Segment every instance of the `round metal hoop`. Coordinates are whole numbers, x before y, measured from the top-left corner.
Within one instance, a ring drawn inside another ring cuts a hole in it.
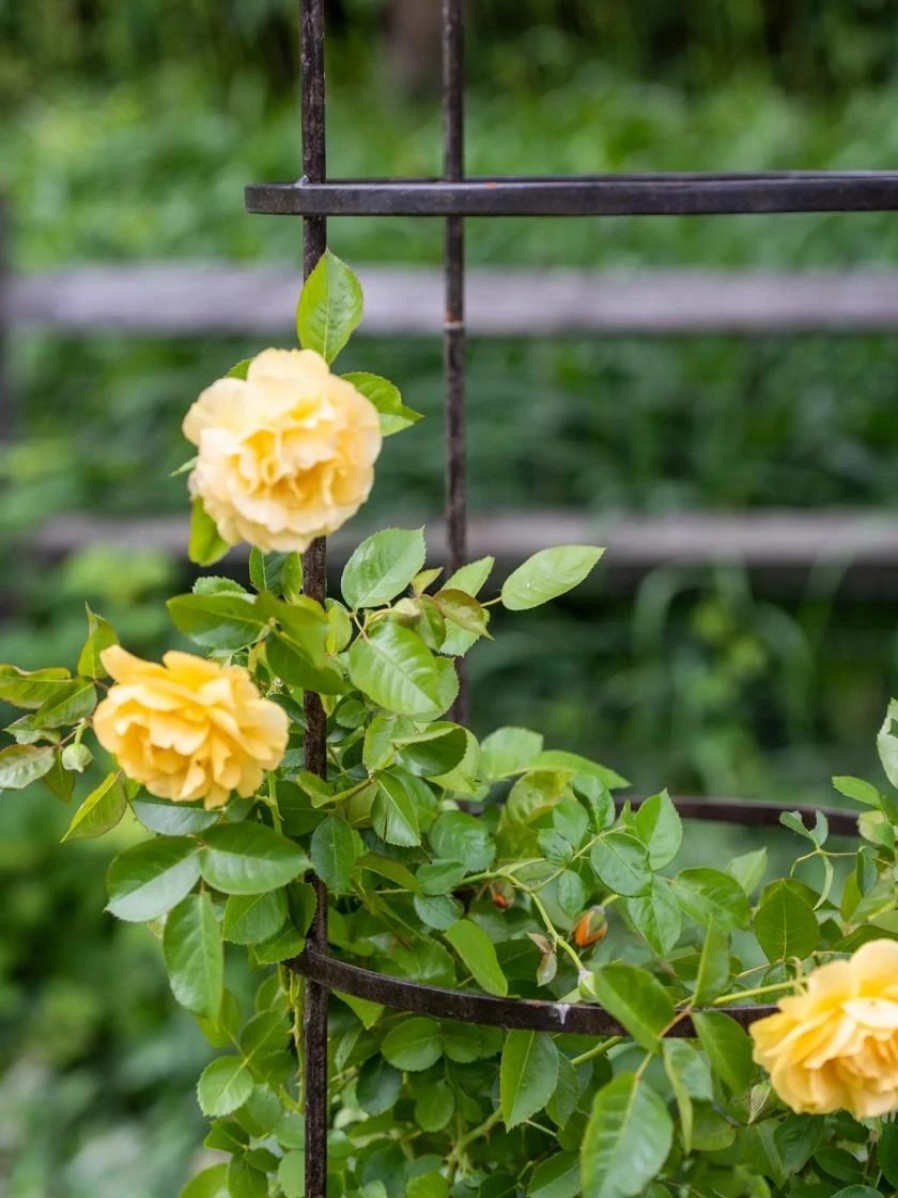
[[[508,999],[411,982],[340,961],[310,946],[298,957],[287,962],[287,966],[326,989],[387,1006],[394,1010],[423,1014],[464,1022],[510,1029],[597,1036],[627,1035],[627,1030],[603,1008],[594,1004],[577,1004],[514,998]],[[855,836],[858,818],[851,812],[829,808],[797,807],[781,804],[711,800],[684,796],[672,800],[680,813],[688,819],[739,824],[743,826],[776,826],[782,813],[797,811],[806,823],[813,824],[818,811],[826,817],[835,836]],[[776,1006],[732,1005],[708,1008],[726,1014],[744,1027],[776,1011]],[[668,1034],[673,1037],[692,1037],[697,1035],[691,1018],[683,1018]]]

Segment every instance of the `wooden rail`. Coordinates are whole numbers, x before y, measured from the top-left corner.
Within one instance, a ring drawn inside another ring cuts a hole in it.
[[[898,329],[898,273],[862,271],[848,273],[778,274],[671,270],[620,275],[568,270],[553,271],[474,269],[467,278],[469,331],[480,336],[592,335],[783,334],[825,331],[843,334]],[[733,562],[786,579],[820,570],[838,573],[850,567],[855,590],[898,589],[898,523],[876,513],[757,511],[656,516],[622,515],[600,519],[568,512],[542,512],[472,519],[470,556],[493,553],[504,570],[543,545],[591,540],[608,546],[606,577],[624,585],[656,566]],[[298,272],[281,268],[180,262],[77,267],[31,275],[0,274],[0,342],[10,328],[37,328],[65,333],[165,336],[290,334],[299,282]],[[438,335],[443,321],[442,281],[438,270],[372,266],[360,271],[366,298],[366,316],[360,331],[372,335]],[[97,542],[128,549],[155,548],[183,557],[187,533],[183,519],[162,517],[112,520],[74,513],[51,520],[39,533],[35,547],[42,556],[54,559]],[[444,530],[438,521],[430,526],[429,538],[434,551],[444,543]],[[344,558],[351,541],[339,535],[333,540],[337,564]]]
[[[755,335],[823,331],[850,333],[894,330],[898,325],[898,272],[871,272],[788,274],[672,270],[623,274],[573,270],[471,269],[467,284],[468,330],[475,336],[738,333]],[[183,336],[290,332],[300,281],[297,271],[269,267],[180,262],[79,267],[8,278],[5,304],[6,324],[75,332],[109,331],[145,335]],[[442,278],[437,270],[369,266],[359,271],[366,297],[366,316],[359,332],[375,335],[437,335],[443,327]]]
[[[601,517],[560,510],[472,517],[469,529],[469,552],[472,559],[492,553],[502,575],[538,549],[564,543],[597,543],[607,547],[603,574],[612,586],[625,588],[657,566],[737,565],[778,576],[789,587],[813,574],[823,586],[840,581],[842,574],[851,570],[853,594],[894,594],[898,579],[898,521],[879,514],[840,510],[683,513],[660,516],[629,514]],[[51,560],[95,544],[106,544],[124,552],[153,549],[184,558],[189,526],[182,516],[115,520],[76,514],[51,519],[31,542],[40,555]],[[331,537],[332,565],[340,567],[366,531],[355,528]],[[443,523],[438,519],[427,522],[427,537],[433,562],[441,561],[446,532]],[[246,557],[244,546],[232,551],[235,562]],[[393,522],[408,525],[408,517]]]

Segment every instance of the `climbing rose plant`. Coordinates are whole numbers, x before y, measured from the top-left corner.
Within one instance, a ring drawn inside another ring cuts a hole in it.
[[[303,595],[300,551],[350,518],[367,498],[382,440],[417,421],[393,384],[367,372],[337,376],[330,368],[362,316],[362,294],[352,271],[328,252],[307,282],[298,307],[299,350],[268,349],[211,385],[187,413],[192,559],[207,567],[240,539],[250,542],[250,586],[210,574],[167,604],[173,624],[198,652],[169,651],[158,665],[126,652],[109,623],[92,612],[76,670],[0,668],[0,698],[24,710],[0,756],[0,787],[17,790],[39,779],[66,802],[93,758],[92,737],[113,757],[113,769],[76,809],[65,839],[101,836],[127,820],[127,846],[109,867],[109,912],[157,936],[175,1000],[194,1014],[217,1055],[198,1078],[197,1101],[211,1122],[205,1145],[223,1155],[186,1185],[181,1198],[297,1198],[304,1193],[303,979],[293,968],[316,910],[312,871],[328,885],[330,952],[346,961],[413,982],[563,1005],[599,1002],[626,1032],[604,1038],[512,1031],[399,1012],[338,992],[330,1003],[330,1194],[357,1198],[878,1198],[898,1191],[898,923],[896,856],[898,797],[860,779],[836,778],[837,790],[863,807],[857,840],[832,849],[824,815],[808,828],[796,812],[782,817],[798,850],[785,876],[771,877],[764,848],[709,866],[677,867],[684,829],[666,791],[638,803],[614,798],[628,783],[608,766],[550,746],[537,731],[500,727],[481,740],[446,716],[459,692],[455,662],[486,636],[493,605],[523,612],[582,583],[602,553],[586,545],[540,551],[491,591],[492,558],[471,562],[448,577],[428,563],[421,529],[386,529],[361,542],[343,569],[340,594],[322,605]],[[327,717],[327,778],[303,769],[304,691],[320,694]],[[888,783],[898,788],[898,704],[892,703],[877,742]],[[746,1031],[721,1008],[760,1001],[780,1007]],[[253,998],[238,965],[241,955],[256,983]]]

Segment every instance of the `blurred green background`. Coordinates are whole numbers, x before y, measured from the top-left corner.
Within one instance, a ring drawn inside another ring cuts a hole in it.
[[[0,0],[0,189],[11,202],[13,263],[22,272],[86,262],[195,258],[284,263],[299,262],[298,222],[243,215],[243,184],[297,176],[296,26],[293,0]],[[852,599],[834,576],[784,594],[736,569],[666,569],[651,574],[631,596],[597,588],[538,616],[503,620],[500,639],[471,658],[475,722],[482,732],[504,721],[542,726],[554,745],[589,751],[648,788],[828,802],[831,772],[874,772],[873,734],[896,681],[898,629],[890,597]],[[716,0],[685,6],[650,0],[477,0],[470,10],[467,163],[472,174],[677,169],[893,168],[898,156],[894,15],[888,0]],[[891,336],[479,341],[470,346],[471,503],[475,510],[566,507],[596,511],[839,505],[888,510],[898,495],[897,343]],[[57,845],[71,812],[40,792],[4,795],[0,804],[0,874],[5,922],[0,948],[0,1191],[12,1198],[173,1198],[195,1158],[201,1127],[191,1088],[205,1049],[188,1021],[175,1017],[151,939],[102,915],[104,868],[114,845]],[[160,598],[180,582],[182,566],[150,552],[122,558],[98,547],[47,568],[23,551],[28,532],[53,514],[79,509],[106,515],[183,511],[179,419],[200,388],[258,345],[236,338],[185,342],[116,336],[66,337],[30,334],[8,346],[14,396],[13,439],[1,447],[0,660],[33,666],[71,660],[82,638],[84,600],[115,622],[130,649],[157,654],[170,636]],[[470,263],[594,267],[895,268],[898,220],[885,214],[679,220],[470,221]],[[329,9],[329,166],[332,174],[429,174],[440,170],[440,105],[432,90],[434,0],[332,0]],[[418,523],[441,509],[441,348],[438,342],[357,339],[345,365],[388,374],[428,419],[387,445],[371,510]],[[352,263],[439,263],[442,236],[439,221],[332,221],[331,247]]]

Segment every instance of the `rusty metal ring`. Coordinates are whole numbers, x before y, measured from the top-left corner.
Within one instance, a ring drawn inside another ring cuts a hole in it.
[[[300,956],[287,962],[287,966],[327,990],[343,993],[397,1010],[428,1015],[469,1023],[501,1027],[509,1029],[596,1036],[627,1035],[626,1029],[603,1008],[597,1005],[514,998],[510,999],[410,982],[341,961],[308,947]],[[845,810],[741,801],[721,801],[682,796],[673,799],[676,807],[685,818],[753,826],[776,826],[782,813],[796,811],[811,825],[818,811],[825,815],[834,834],[841,836],[856,835],[857,815]],[[726,1014],[744,1027],[778,1009],[769,1005],[732,1005],[708,1008]],[[674,1037],[691,1037],[697,1035],[691,1018],[685,1017],[668,1033]]]

